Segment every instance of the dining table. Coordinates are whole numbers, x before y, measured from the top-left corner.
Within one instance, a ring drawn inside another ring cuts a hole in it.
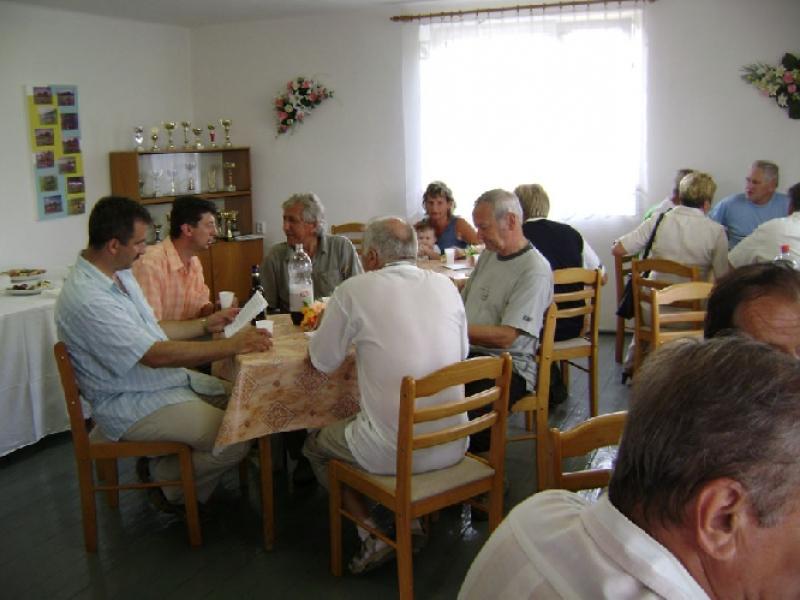
[[[11,295],[7,290],[0,290],[0,457],[21,448],[33,444],[47,435],[69,430],[70,424],[57,366],[53,354],[53,346],[57,340],[54,313],[56,290],[50,290],[31,295]]]
[[[444,261],[433,259],[418,259],[417,264],[418,267],[445,275],[455,284],[459,291],[463,290],[472,272],[473,266],[466,260],[456,260],[453,264],[448,264]]]
[[[274,515],[271,436],[275,433],[321,427],[356,414],[360,410],[355,353],[352,348],[342,365],[334,372],[327,374],[317,370],[308,357],[308,337],[298,326],[294,326],[288,314],[271,315],[273,322],[273,347],[267,352],[243,354],[213,363],[213,374],[233,382],[233,390],[215,444],[215,448],[249,440],[258,440],[258,447],[264,543],[267,550],[274,548]]]

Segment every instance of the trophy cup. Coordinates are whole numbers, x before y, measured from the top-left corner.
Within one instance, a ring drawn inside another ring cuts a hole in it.
[[[175,181],[178,173],[177,169],[173,167],[166,172],[170,177],[170,195],[175,196],[177,192],[176,184]]]
[[[203,128],[199,127],[195,127],[197,128],[192,128],[192,132],[195,134],[196,138],[194,144],[194,149],[203,149],[204,146],[199,136],[203,133]]]
[[[220,122],[225,129],[225,133],[226,141],[224,145],[225,148],[229,148],[233,147],[233,146],[230,140],[229,130],[232,123],[232,119],[221,119]]]
[[[206,174],[208,187],[208,192],[217,192],[217,187],[216,183],[217,167],[212,167],[207,170]]]
[[[191,127],[191,121],[182,121],[181,124],[183,128],[184,132],[184,149],[190,149],[191,147],[188,137],[189,128]]]
[[[153,221],[154,239],[155,243],[161,242],[161,238],[162,224],[156,221]]]
[[[186,190],[191,192],[195,191],[194,172],[197,166],[194,161],[188,161],[185,165],[188,175],[188,181]]]
[[[142,126],[134,126],[134,130],[135,134],[134,136],[134,140],[136,144],[135,149],[136,152],[141,152],[146,149],[142,146],[144,139],[143,133],[144,129]]]
[[[172,138],[173,132],[177,124],[173,122],[162,122],[162,124],[168,133],[168,150],[175,150],[175,146],[174,146]]]
[[[157,144],[159,130],[158,126],[152,126],[150,129],[150,138],[153,142],[153,146],[149,150],[155,152],[160,150]]]
[[[217,148],[217,146],[215,142],[215,124],[208,124],[207,127],[209,131],[210,140],[211,142],[210,147],[213,148]]]
[[[151,171],[151,177],[153,181],[153,197],[160,197],[163,195],[159,187],[159,181],[163,174],[163,169],[155,169]]]
[[[233,170],[236,165],[232,162],[227,162],[222,166],[228,170],[227,175],[227,180],[228,182],[226,187],[226,191],[231,192],[236,191],[236,187],[233,181]]]

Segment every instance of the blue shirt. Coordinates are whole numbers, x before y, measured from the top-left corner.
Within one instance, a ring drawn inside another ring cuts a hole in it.
[[[467,247],[467,243],[459,239],[456,232],[456,224],[459,218],[454,216],[450,220],[441,236],[437,237],[436,245],[443,250],[447,248],[455,247],[463,249]]]
[[[747,199],[744,193],[732,195],[723,199],[712,208],[708,216],[715,221],[726,227],[728,234],[728,240],[729,250],[736,246],[740,241],[749,235],[761,224],[776,218],[786,217],[788,213],[789,201],[785,194],[775,192],[768,203],[760,206],[756,205]]]
[[[83,396],[92,407],[93,416],[107,438],[117,440],[136,422],[166,405],[199,400],[195,392],[212,395],[224,394],[221,383],[212,377],[182,368],[150,368],[141,363],[141,359],[156,342],[168,339],[155,317],[130,269],[115,273],[127,292],[80,255],[64,285],[55,307],[55,317],[58,338],[66,344],[73,364],[78,385]]]

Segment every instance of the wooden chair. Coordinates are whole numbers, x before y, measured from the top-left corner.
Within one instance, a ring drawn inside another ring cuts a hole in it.
[[[620,305],[628,277],[631,273],[631,266],[632,260],[637,255],[625,255],[623,256],[615,256],[616,306]],[[625,335],[627,331],[633,332],[634,328],[632,324],[628,324],[628,321],[622,317],[616,316],[615,362],[622,363],[624,354],[624,347]]]
[[[560,364],[563,379],[567,388],[569,381],[569,364],[589,374],[590,416],[596,416],[598,412],[598,358],[599,336],[599,319],[602,271],[579,268],[568,268],[553,271],[554,285],[569,284],[581,284],[581,289],[572,292],[556,293],[553,300],[557,305],[556,319],[580,317],[589,317],[589,328],[585,336],[554,342],[552,360]],[[588,358],[587,367],[573,361],[578,358]],[[577,301],[581,305],[576,307],[564,307],[563,303]]]
[[[365,228],[365,224],[358,222],[352,222],[343,224],[331,226],[331,233],[335,235],[342,235],[349,238],[353,244],[359,256],[361,257],[363,240],[363,235]]]
[[[454,504],[466,502],[489,513],[489,528],[492,532],[502,521],[502,485],[505,454],[505,437],[508,397],[512,365],[510,354],[504,353],[502,357],[478,357],[450,365],[418,380],[408,376],[403,379],[400,394],[399,427],[397,442],[397,476],[377,476],[333,459],[329,466],[330,514],[332,565],[333,576],[342,575],[341,516],[346,517],[394,547],[397,552],[400,598],[406,600],[413,598],[413,581],[411,531],[411,520]],[[416,475],[412,474],[412,451],[454,441],[491,427],[491,449],[488,461],[469,454],[453,467]],[[342,508],[341,490],[344,484],[380,503],[395,513],[396,542],[367,525]],[[443,389],[481,379],[494,379],[496,384],[492,388],[461,400],[423,408],[415,407],[417,398],[429,397]],[[491,404],[492,411],[466,423],[431,433],[414,434],[414,424],[435,421]],[[488,507],[470,500],[485,491],[490,495]]]
[[[171,486],[182,486],[183,490],[190,546],[201,546],[202,541],[190,445],[184,443],[164,441],[133,442],[127,441],[91,443],[88,435],[79,392],[70,359],[63,341],[54,345],[54,353],[59,372],[69,414],[80,487],[83,527],[86,551],[96,553],[98,544],[97,537],[96,492],[107,491],[109,507],[116,508],[119,503],[119,490],[128,489]],[[156,456],[176,453],[180,461],[181,479],[174,481],[162,481],[150,483],[119,484],[116,459],[126,457]],[[98,461],[105,485],[96,485],[93,476],[92,461]]]
[[[644,273],[655,271],[661,275],[668,274],[690,281],[699,281],[699,270],[697,266],[689,266],[678,262],[665,259],[646,259],[642,260],[634,259],[632,263],[632,284],[634,299],[634,339],[636,343],[635,350],[634,374],[638,371],[643,355],[643,349],[642,342],[650,342],[652,338],[651,323],[642,310],[642,304],[650,305],[652,290],[664,289],[676,282],[662,279],[653,279],[644,277]],[[694,304],[691,308],[697,308]]]
[[[605,468],[590,469],[569,473],[563,473],[563,459],[585,455],[594,450],[608,446],[618,445],[622,435],[627,415],[627,411],[623,411],[590,418],[567,432],[562,432],[556,428],[550,429],[550,437],[551,457],[550,464],[552,488],[576,491],[587,489],[607,487],[613,470]]]
[[[706,315],[706,311],[702,301],[706,300],[710,294],[714,284],[707,282],[687,282],[672,285],[661,290],[654,289],[651,294],[651,326],[650,331],[652,348],[655,349],[665,342],[682,337],[702,337],[704,332],[704,323]],[[685,303],[691,303],[690,307],[674,312],[663,312],[662,307],[669,305],[680,305]]]
[[[510,413],[525,413],[526,430],[531,433],[526,433],[507,438],[507,442],[515,442],[536,439],[537,490],[543,490],[547,487],[549,444],[547,433],[549,426],[549,395],[551,370],[556,322],[557,306],[554,301],[548,308],[544,316],[542,333],[539,342],[536,358],[538,372],[536,389],[535,393],[525,396],[516,402],[510,409]]]

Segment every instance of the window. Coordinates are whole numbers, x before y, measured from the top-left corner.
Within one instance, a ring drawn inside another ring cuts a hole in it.
[[[551,217],[558,218],[635,214],[643,170],[645,93],[640,8],[591,11],[585,10],[547,15],[518,15],[488,18],[462,23],[440,22],[419,26],[419,177],[423,188],[430,180],[443,180],[453,189],[461,215],[469,217],[473,200],[488,189],[500,187],[510,190],[523,183],[541,183],[552,199]]]

